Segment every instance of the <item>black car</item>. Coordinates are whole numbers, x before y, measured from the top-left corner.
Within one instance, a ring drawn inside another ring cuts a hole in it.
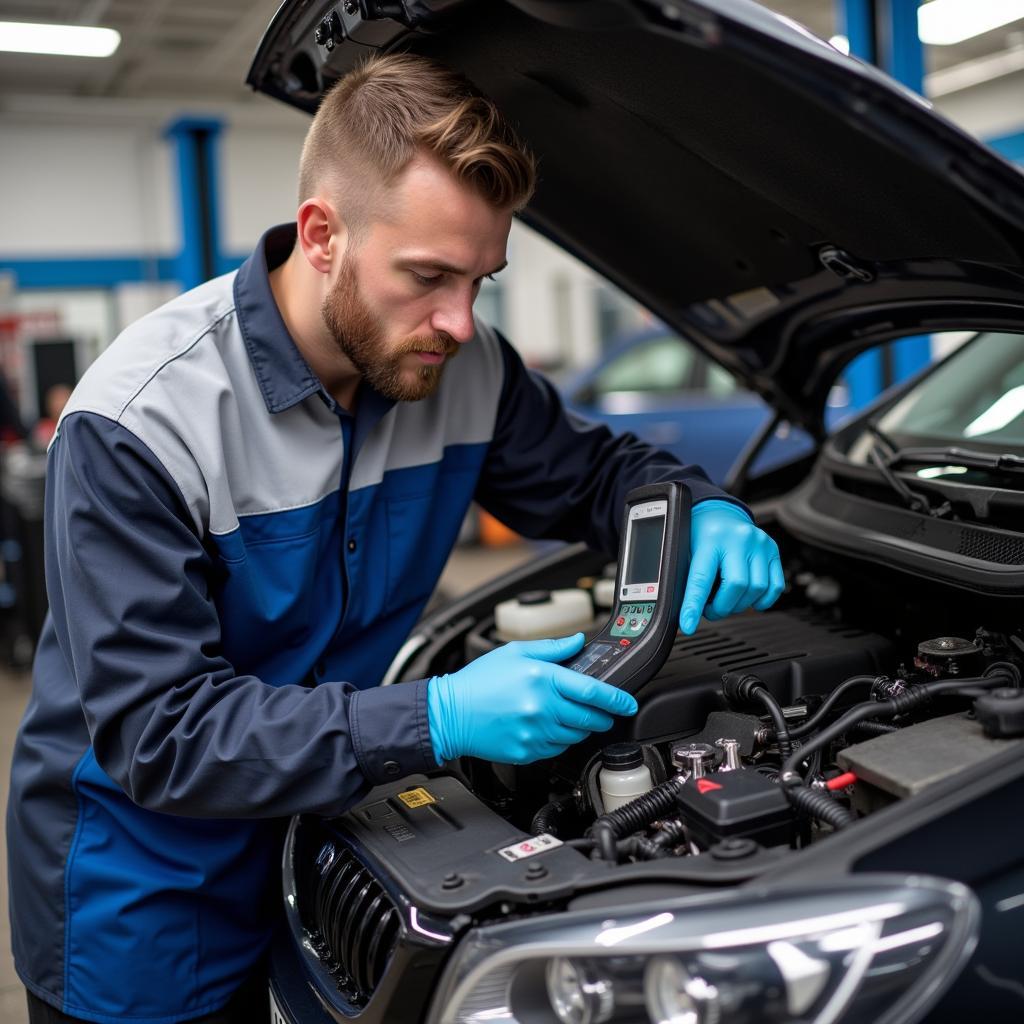
[[[961,1021],[980,1010],[994,1023],[1024,1019],[1024,968],[1015,945],[1024,923],[1024,700],[1019,687],[1024,658],[1024,188],[1022,174],[884,76],[754,4],[735,0],[293,0],[276,15],[249,71],[253,87],[311,113],[330,83],[370,51],[413,50],[458,68],[499,103],[540,158],[541,184],[523,219],[612,280],[773,405],[777,418],[752,441],[730,482],[780,543],[790,585],[775,609],[703,625],[693,637],[678,636],[663,668],[638,692],[639,714],[553,761],[515,768],[465,759],[454,772],[401,780],[335,820],[303,815],[290,824],[283,870],[286,925],[275,944],[270,988],[278,1021],[315,1024],[333,1021],[704,1024]],[[600,596],[609,555],[568,546],[424,618],[387,672],[386,685],[456,669],[497,644],[494,605],[523,592],[577,586]],[[906,335],[970,332],[962,347],[827,439],[822,415],[835,378],[856,354]],[[606,810],[599,781],[603,748],[617,741],[649,768],[654,789],[623,809]],[[760,447],[783,422],[816,438],[814,454],[757,477],[749,471]]]

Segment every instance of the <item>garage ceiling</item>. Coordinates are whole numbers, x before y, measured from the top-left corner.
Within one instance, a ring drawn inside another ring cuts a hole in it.
[[[0,93],[217,102],[250,102],[254,97],[242,84],[251,56],[280,0],[0,0],[0,20],[13,20],[100,25],[117,29],[122,35],[121,47],[111,59],[94,59],[0,53]],[[1024,54],[1024,24],[1024,20],[951,47],[929,47],[926,57],[929,72],[1017,48]],[[835,33],[834,0],[768,0],[768,6],[802,23],[825,39]]]
[[[0,92],[148,99],[238,101],[254,95],[241,83],[257,45],[280,0],[0,0],[0,20],[97,25],[116,29],[122,36],[121,46],[111,58],[99,59],[0,53]]]

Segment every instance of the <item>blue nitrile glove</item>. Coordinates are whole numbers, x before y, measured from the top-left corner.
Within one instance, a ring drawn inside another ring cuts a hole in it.
[[[695,504],[691,514],[691,562],[679,619],[680,629],[687,635],[696,630],[702,610],[710,622],[752,607],[761,612],[771,606],[783,591],[785,583],[778,547],[772,539],[755,525],[743,509],[727,501],[709,499]],[[720,574],[721,583],[712,602],[705,608],[709,593]]]
[[[427,710],[433,749],[439,763],[467,754],[500,763],[523,764],[555,756],[594,731],[606,731],[613,723],[612,714],[631,715],[637,712],[637,702],[628,692],[555,663],[576,655],[584,644],[582,632],[568,638],[512,642],[484,655],[456,673],[431,678],[428,683]]]

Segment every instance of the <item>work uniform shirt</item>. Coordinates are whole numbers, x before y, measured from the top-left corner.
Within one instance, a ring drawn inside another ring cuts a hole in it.
[[[283,262],[295,242],[294,224],[270,230],[242,268],[182,295],[129,327],[86,372],[63,415],[49,454],[45,516],[47,584],[51,607],[37,650],[31,696],[15,748],[7,828],[15,964],[28,988],[66,1013],[95,1021],[173,1022],[221,1008],[268,945],[283,818],[301,812],[340,814],[376,784],[437,767],[429,733],[425,681],[380,688],[377,684],[435,586],[472,498],[525,536],[584,540],[599,550],[616,551],[624,496],[631,487],[667,479],[685,480],[696,500],[724,497],[696,467],[683,467],[669,455],[566,414],[551,385],[528,373],[511,347],[484,324],[446,368],[437,393],[417,403],[392,403],[362,383],[354,417],[333,402],[294,345],[272,296],[267,271]]]

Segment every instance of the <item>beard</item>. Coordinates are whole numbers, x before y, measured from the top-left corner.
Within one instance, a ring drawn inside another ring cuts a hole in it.
[[[381,320],[374,315],[360,294],[354,265],[347,257],[342,263],[338,280],[326,297],[321,308],[321,314],[339,349],[349,360],[366,382],[385,398],[396,401],[416,401],[430,396],[437,390],[446,361],[435,365],[421,365],[414,368],[403,367],[403,358],[416,352],[430,352],[455,357],[459,348],[458,343],[447,333],[408,337],[396,343],[388,341]]]

